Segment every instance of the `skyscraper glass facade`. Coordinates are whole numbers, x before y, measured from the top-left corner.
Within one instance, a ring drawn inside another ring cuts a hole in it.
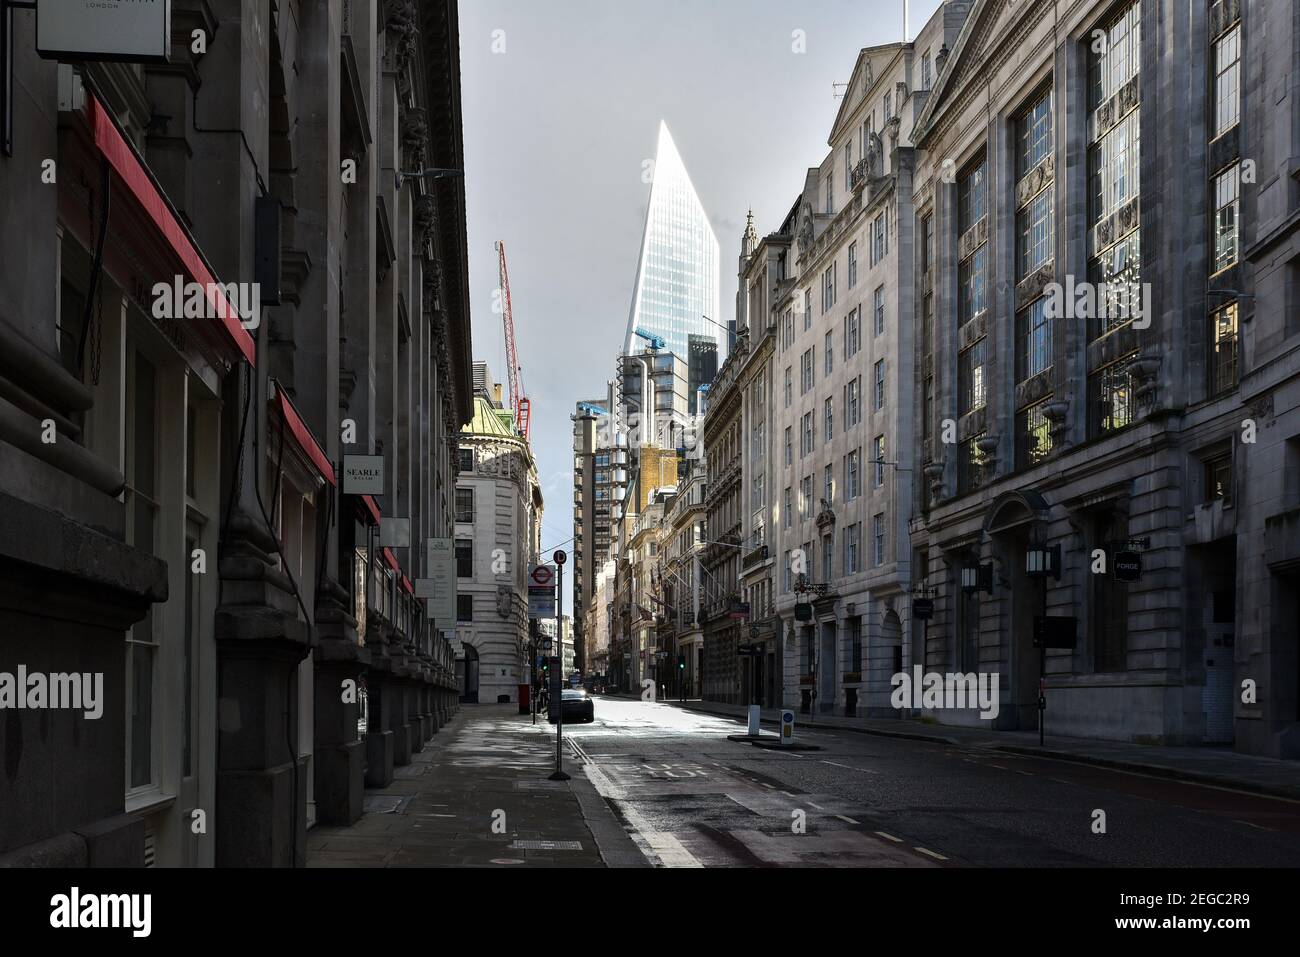
[[[666,125],[661,121],[649,203],[627,330],[625,352],[630,354],[647,346],[633,331],[639,329],[664,338],[667,350],[689,362],[691,336],[706,337],[725,349],[719,329],[703,317],[722,323],[719,313],[719,244]]]

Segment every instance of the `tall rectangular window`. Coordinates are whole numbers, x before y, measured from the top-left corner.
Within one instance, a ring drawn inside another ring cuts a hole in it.
[[[885,359],[879,359],[874,365],[874,410],[879,411],[884,408],[885,400]]]
[[[982,156],[978,161],[970,165],[961,175],[958,182],[958,236],[962,235],[979,222],[985,216],[985,161]]]
[[[472,523],[474,519],[474,492],[473,488],[457,487],[455,491],[455,507],[456,513],[455,522],[460,523]]]
[[[857,269],[856,242],[851,242],[848,248],[847,255],[848,259],[847,276],[847,282],[848,288],[852,288],[856,285],[857,277]]]
[[[811,327],[812,319],[812,312],[811,308],[812,298],[812,289],[804,289],[804,330],[806,331]]]
[[[1052,131],[1052,95],[1049,89],[1029,106],[1017,121],[1018,154],[1017,159],[1017,178],[1022,177],[1051,153],[1053,140]]]
[[[967,494],[984,484],[986,477],[987,457],[977,444],[978,439],[984,437],[982,435],[969,438],[958,445],[958,495]]]
[[[932,375],[925,378],[924,385],[922,415],[922,432],[923,440],[928,442],[932,436],[934,416],[934,379]]]
[[[1023,409],[1017,416],[1016,443],[1016,464],[1018,469],[1030,468],[1045,460],[1050,453],[1052,446],[1049,421],[1043,411],[1051,397]]]
[[[874,314],[875,320],[874,335],[878,336],[882,334],[884,330],[885,320],[885,290],[883,285],[875,289],[874,298]]]
[[[886,549],[886,539],[885,518],[883,513],[876,513],[873,517],[873,559],[874,565],[879,566],[885,563]]]
[[[822,568],[823,580],[829,582],[834,576],[834,563],[833,536],[829,534],[823,536],[822,541]]]
[[[883,260],[885,253],[885,234],[884,213],[876,216],[871,225],[870,235],[871,247],[871,264],[874,266]]]
[[[1241,87],[1240,77],[1241,61],[1240,22],[1214,41],[1214,67],[1215,73],[1213,99],[1214,116],[1212,136],[1217,137],[1238,123],[1240,111]]]
[[[473,594],[459,594],[457,597],[457,622],[473,622]]]
[[[813,413],[809,412],[802,415],[801,426],[801,433],[800,454],[801,458],[805,457],[813,451],[814,443]]]
[[[1116,431],[1132,424],[1135,411],[1135,398],[1131,374],[1126,367],[1132,356],[1111,363],[1089,377],[1090,394],[1093,415],[1092,430],[1094,434]]]
[[[986,400],[985,385],[984,349],[986,338],[982,338],[959,355],[958,382],[959,414],[964,414],[984,405]]]
[[[861,376],[847,382],[846,391],[846,429],[856,426],[861,420],[860,394],[861,388]]]
[[[787,529],[791,528],[793,523],[793,490],[790,486],[784,489],[783,506],[784,512],[782,526]]]
[[[852,160],[852,140],[844,144],[844,184],[846,195],[852,188],[852,184],[851,180],[853,163]]]
[[[1054,257],[1053,206],[1053,191],[1051,187],[1047,187],[1036,194],[1017,214],[1017,271],[1020,278],[1027,277]]]
[[[833,332],[827,331],[824,337],[824,372],[828,377],[833,371],[834,365]]]
[[[1053,347],[1052,320],[1046,316],[1046,297],[1039,297],[1028,308],[1016,316],[1016,381],[1022,382],[1049,369],[1053,361]]]
[[[844,575],[854,575],[858,570],[858,543],[860,532],[860,526],[856,523],[846,527],[844,539],[845,546]]]
[[[921,81],[920,90],[927,91],[931,89],[932,75],[932,64],[930,52],[927,50],[922,54],[921,67]]]
[[[1239,238],[1239,211],[1240,167],[1236,162],[1214,178],[1214,223],[1212,271],[1217,272],[1235,264],[1238,260]]]
[[[874,485],[878,488],[883,486],[885,477],[886,459],[886,440],[883,434],[875,437],[873,444]]]
[[[457,566],[457,578],[472,578],[474,574],[473,567],[473,539],[455,539],[455,551]]]
[[[854,355],[860,350],[860,307],[856,307],[847,314],[845,322],[845,360]]]
[[[1141,66],[1141,0],[1135,0],[1099,26],[1105,42],[1085,42],[1088,65],[1088,223],[1089,281],[1140,294],[1142,271],[1140,216],[1119,215],[1136,201],[1140,191],[1140,167],[1141,85],[1134,83]],[[1105,366],[1088,370],[1089,434],[1095,436],[1127,426],[1132,420],[1134,405],[1128,365],[1135,353],[1107,357]],[[1133,317],[1107,303],[1089,318],[1088,339],[1095,340]],[[1118,96],[1132,83],[1132,96]]]
[[[982,314],[985,308],[985,267],[987,244],[982,244],[971,255],[959,263],[958,272],[958,313],[959,325],[963,325]]]
[[[928,213],[921,219],[921,242],[920,246],[921,270],[923,274],[928,273],[932,267],[934,254],[933,241],[933,215]]]
[[[834,212],[833,173],[833,167],[832,170],[827,176],[825,180],[825,214],[831,214]]]
[[[835,280],[835,265],[833,264],[824,270],[822,280],[822,313],[825,314],[834,306],[836,297]]]
[[[824,402],[824,440],[829,442],[834,437],[834,425],[833,398],[827,397]]]
[[[845,501],[851,501],[857,498],[861,491],[860,482],[860,454],[856,449],[846,455],[845,474]]]
[[[788,466],[792,464],[792,428],[787,426],[784,431],[784,464]]]
[[[786,367],[784,374],[784,407],[789,408],[792,403],[792,367]]]
[[[1210,394],[1215,395],[1234,389],[1238,381],[1238,307],[1235,302],[1211,315],[1210,364]]]

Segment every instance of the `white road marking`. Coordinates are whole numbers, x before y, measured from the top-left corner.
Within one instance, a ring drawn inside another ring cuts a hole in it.
[[[886,832],[880,831],[875,831],[876,834],[896,843],[903,843],[902,839]]]
[[[797,796],[791,792],[787,790],[783,790],[780,792],[789,797],[794,798]]]
[[[774,785],[767,783],[765,783],[762,785],[770,789],[775,789]]]
[[[619,810],[634,831],[634,837],[640,838],[638,845],[648,857],[647,846],[663,867],[704,867],[672,834],[658,831],[628,803],[622,799],[626,793],[624,789],[617,787],[603,771],[584,754],[580,752],[584,762],[584,770],[599,793],[608,801],[617,801]]]
[[[918,846],[914,848],[917,852],[924,854],[941,861],[947,861],[948,858],[930,850]]]
[[[1266,827],[1247,821],[1238,820],[1234,819],[1234,823],[1238,823],[1247,826],[1261,830],[1272,832],[1276,830],[1276,829]]]
[[[877,771],[841,764],[823,759],[821,762],[829,765],[846,769],[858,771],[862,773],[879,773]]]
[[[836,814],[835,816],[841,820],[853,825],[857,825],[861,823],[853,819],[844,815]]]
[[[808,804],[812,807],[818,810],[824,810],[821,806],[809,801]]]

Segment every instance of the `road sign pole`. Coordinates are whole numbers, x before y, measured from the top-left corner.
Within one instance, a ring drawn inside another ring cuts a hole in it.
[[[532,724],[536,725],[538,692],[537,669],[537,619],[529,617],[530,650],[529,673],[530,679],[530,690],[532,718]]]
[[[558,594],[557,601],[556,636],[558,655],[557,675],[562,678],[563,658],[562,608],[564,553],[558,550],[554,555],[557,565],[557,579],[556,586]],[[556,682],[552,680],[552,688],[559,696],[555,703],[557,719],[556,754],[556,768],[554,773],[549,776],[549,780],[560,781],[570,780],[570,776],[562,769],[563,689],[563,681],[556,691]]]

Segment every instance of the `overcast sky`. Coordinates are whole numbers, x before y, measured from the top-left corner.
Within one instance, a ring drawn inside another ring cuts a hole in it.
[[[759,236],[776,229],[802,187],[808,167],[821,165],[838,104],[833,84],[847,82],[861,47],[903,40],[903,0],[462,0],[459,7],[474,359],[487,361],[495,379],[506,382],[502,318],[491,310],[498,281],[494,241],[506,246],[519,361],[532,409],[531,436],[545,496],[543,547],[572,549],[572,414],[575,401],[604,395],[626,325],[650,187],[642,181],[643,163],[654,156],[659,120],[666,120],[721,245],[721,320],[734,318],[737,258],[747,210],[752,207]],[[911,37],[938,6],[938,0],[911,0]],[[806,53],[794,53],[794,31],[802,31]],[[570,578],[565,582],[565,611],[570,612]]]

